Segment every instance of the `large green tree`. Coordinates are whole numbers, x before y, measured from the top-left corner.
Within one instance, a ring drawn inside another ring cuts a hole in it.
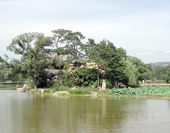
[[[138,58],[137,57],[129,56],[128,55],[127,60],[130,60],[128,61],[132,62],[133,66],[134,64],[138,70],[139,74],[138,80],[140,80],[140,81],[145,79],[145,78],[147,74],[147,65]]]
[[[147,67],[148,66],[141,61],[141,60],[136,57],[130,56],[128,56],[123,60],[126,65],[125,69],[124,70],[125,76],[123,82],[126,86],[135,87],[139,86],[139,81],[144,80],[146,78],[148,70]]]
[[[52,33],[53,31],[53,36],[54,44],[56,48],[56,50],[55,50],[59,55],[61,54],[65,54],[69,55],[68,54],[74,58],[79,58],[77,57],[83,56],[82,47],[83,47],[83,43],[81,42],[85,37],[81,34],[83,33],[77,32],[73,32],[69,30],[59,29],[57,30],[53,30]],[[59,47],[59,45],[60,43],[65,46]]]
[[[7,55],[6,54],[5,58],[0,57],[0,82],[12,81],[16,82],[17,81],[22,81],[21,75],[16,73],[15,72],[15,67],[12,66],[17,66],[19,62],[18,61],[14,59],[11,61],[9,59]]]
[[[127,87],[137,87],[139,84],[139,80],[138,79],[140,75],[140,73],[138,71],[137,67],[129,60],[128,59],[128,58],[125,60],[126,66],[124,71],[125,75],[123,82]]]
[[[124,74],[123,70],[125,66],[122,61],[123,57],[126,57],[126,51],[121,48],[116,48],[112,42],[104,40],[97,44],[95,43],[93,39],[89,39],[89,41],[86,46],[85,50],[87,59],[91,60],[89,61],[93,61],[97,64],[98,68],[98,88],[99,86],[99,81],[100,77],[99,76],[100,70],[104,70],[103,76],[104,75],[108,80],[109,78],[112,82],[113,83],[116,81],[122,80]]]
[[[50,37],[45,37],[44,34],[40,33],[25,33],[13,38],[11,44],[6,48],[9,50],[15,53],[15,54],[19,54],[21,57],[21,59],[19,60],[14,60],[11,66],[10,67],[13,72],[13,73],[17,74],[19,73],[23,75],[23,77],[30,78],[31,78],[32,82],[34,86],[34,89],[37,89],[38,82],[40,79],[43,80],[45,76],[44,71],[45,73],[44,69],[48,67],[48,61],[46,57],[45,56],[45,50],[46,46],[50,46],[52,45],[52,41]]]
[[[54,44],[57,50],[59,47],[59,43],[63,43],[64,39],[65,41],[65,36],[67,36],[73,31],[62,29],[57,29],[59,30],[54,30],[52,31],[53,35],[53,38]]]

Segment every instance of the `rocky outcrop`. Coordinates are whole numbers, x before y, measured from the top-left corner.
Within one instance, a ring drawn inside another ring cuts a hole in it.
[[[69,95],[70,93],[66,91],[59,91],[55,93],[54,92],[53,96],[58,96],[64,94],[65,95]]]

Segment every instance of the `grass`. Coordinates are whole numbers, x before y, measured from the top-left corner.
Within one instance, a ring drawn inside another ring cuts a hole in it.
[[[30,89],[32,90],[28,90],[29,93],[34,94],[38,94],[42,93],[38,90]]]
[[[81,95],[81,94],[85,94],[82,90],[78,89],[76,90],[74,90],[70,91],[70,94]]]
[[[82,95],[91,94],[92,91],[98,92],[98,95],[101,96],[125,96],[123,95],[130,96],[170,96],[170,86],[141,86],[143,87],[133,88],[123,88],[113,89],[109,89],[101,91],[98,91],[98,90],[94,88],[84,87],[78,88],[74,90],[70,89],[71,88],[59,89],[50,89],[44,90],[43,94],[50,94],[60,91],[66,91],[70,93],[72,95]],[[34,91],[36,92],[33,91],[33,93],[38,93],[38,90]]]
[[[50,90],[48,88],[46,91],[45,89],[43,93],[50,93]]]
[[[81,87],[73,90],[69,88],[59,89],[55,89],[51,88],[46,90],[45,89],[43,93],[48,94],[52,92],[53,93],[60,91],[66,91],[70,93],[71,94],[76,95],[91,94],[92,91],[97,91],[97,89],[93,88],[85,87]]]
[[[78,88],[74,90],[70,90],[70,92],[69,90],[70,94],[80,94],[78,95],[85,94],[91,94],[92,91],[97,91],[97,89],[95,88],[81,87],[82,88]]]

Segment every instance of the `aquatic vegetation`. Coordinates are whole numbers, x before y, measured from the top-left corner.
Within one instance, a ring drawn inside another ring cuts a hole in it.
[[[144,87],[132,88],[128,88],[118,89],[114,89],[112,90],[112,94],[110,95],[134,95],[149,96],[170,96],[170,86],[142,86]]]

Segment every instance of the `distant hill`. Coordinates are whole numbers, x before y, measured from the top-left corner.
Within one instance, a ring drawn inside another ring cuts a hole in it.
[[[151,65],[152,69],[165,67],[170,66],[170,62],[157,62],[155,63],[148,63]]]

